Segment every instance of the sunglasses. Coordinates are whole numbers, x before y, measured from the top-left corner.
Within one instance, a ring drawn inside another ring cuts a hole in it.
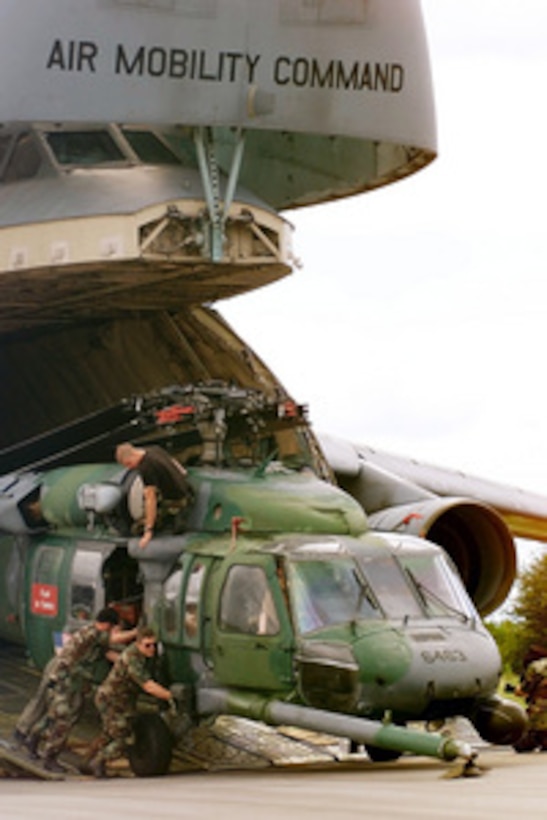
[[[142,643],[143,648],[147,649],[152,648],[156,649],[157,643],[154,641],[146,641]]]

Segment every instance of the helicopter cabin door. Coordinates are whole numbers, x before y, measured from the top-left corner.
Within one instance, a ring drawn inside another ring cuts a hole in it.
[[[234,557],[233,562],[223,564],[223,576],[220,580],[220,593],[218,597],[216,614],[212,626],[212,657],[216,680],[222,685],[257,689],[269,691],[282,691],[291,687],[293,682],[292,660],[293,648],[293,637],[286,604],[277,575],[275,559],[271,555]]]

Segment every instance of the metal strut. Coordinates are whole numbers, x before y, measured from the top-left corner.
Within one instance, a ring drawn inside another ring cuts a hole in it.
[[[228,213],[234,197],[243,157],[245,138],[245,132],[239,128],[236,133],[236,140],[223,201],[221,195],[219,167],[216,152],[216,145],[214,132],[212,127],[202,127],[195,128],[194,137],[198,162],[209,216],[210,242],[209,240],[210,257],[213,262],[220,262],[223,257],[223,250],[225,238],[225,226]]]

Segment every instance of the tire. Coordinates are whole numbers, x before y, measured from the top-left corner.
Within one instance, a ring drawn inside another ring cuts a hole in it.
[[[383,748],[365,744],[365,749],[371,761],[380,763],[394,761],[400,758],[403,752]]]
[[[173,741],[171,733],[162,718],[157,714],[142,714],[137,716],[134,723],[134,744],[129,747],[128,757],[131,769],[138,777],[152,777],[166,774],[171,763]]]

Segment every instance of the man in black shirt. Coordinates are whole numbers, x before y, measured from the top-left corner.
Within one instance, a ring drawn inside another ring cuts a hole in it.
[[[188,504],[192,497],[192,490],[187,480],[187,473],[184,467],[159,446],[136,447],[129,443],[122,443],[116,447],[116,460],[126,468],[137,470],[142,479],[144,487],[144,531],[139,543],[140,548],[145,548],[152,538],[158,515],[159,506],[167,507],[167,512],[175,517]]]

